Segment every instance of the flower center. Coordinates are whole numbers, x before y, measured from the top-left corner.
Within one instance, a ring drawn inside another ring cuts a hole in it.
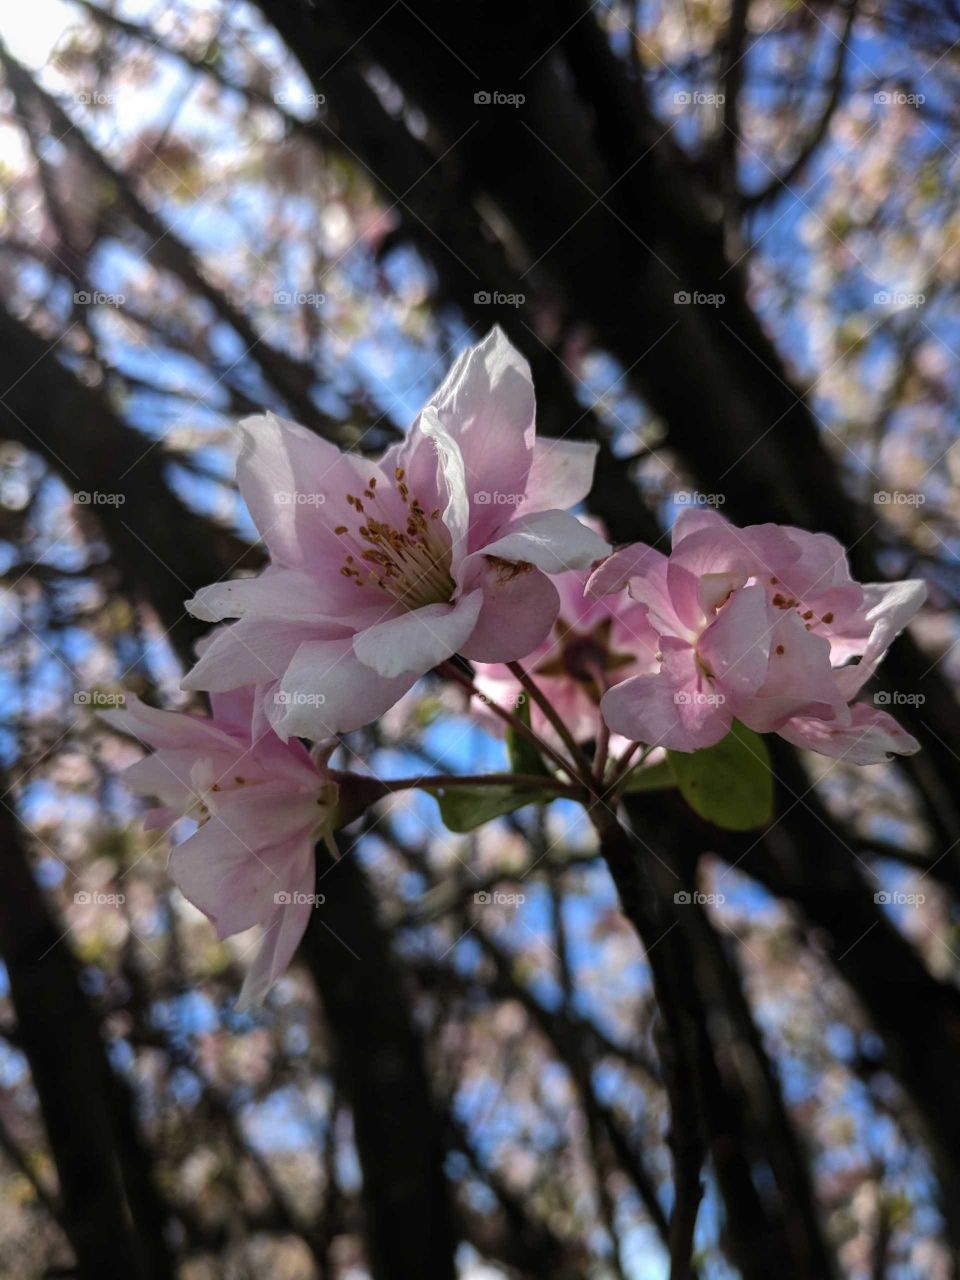
[[[391,596],[407,609],[412,610],[434,603],[447,603],[452,599],[456,586],[451,573],[451,551],[448,535],[437,508],[428,514],[417,497],[411,498],[403,468],[396,468],[397,491],[405,509],[406,517],[404,528],[398,528],[389,517],[381,518],[375,478],[370,479],[361,498],[347,493],[346,501],[364,521],[355,531],[342,524],[335,529],[349,547],[340,573],[359,586],[374,586]],[[365,508],[364,499],[372,506],[370,512]]]

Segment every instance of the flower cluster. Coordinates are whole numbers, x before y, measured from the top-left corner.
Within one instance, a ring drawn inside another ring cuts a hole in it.
[[[195,617],[216,624],[182,685],[211,695],[211,717],[158,712],[134,700],[105,718],[155,751],[126,774],[133,787],[162,800],[147,824],[165,827],[190,817],[197,830],[174,849],[169,870],[186,897],[210,917],[222,939],[260,923],[265,935],[244,987],[244,1002],[260,1000],[298,947],[315,898],[314,844],[333,835],[347,778],[326,767],[338,734],[361,727],[384,713],[424,675],[456,657],[474,663],[476,692],[501,715],[533,678],[539,696],[522,728],[558,762],[569,745],[572,783],[604,780],[605,757],[591,763],[577,745],[594,741],[602,758],[611,744],[629,757],[635,743],[689,753],[718,743],[737,721],[816,751],[866,764],[919,746],[885,711],[853,701],[925,597],[921,582],[857,585],[842,547],[829,536],[769,524],[739,529],[713,511],[686,510],[676,522],[670,556],[640,543],[613,552],[599,532],[570,513],[592,487],[595,446],[536,438],[534,393],[528,365],[497,329],[462,356],[401,441],[376,462],[340,450],[301,427],[270,414],[241,422],[238,485],[270,558],[261,575],[207,586],[186,605]]]
[[[561,604],[551,576],[587,568],[609,551],[608,543],[566,511],[584,498],[592,485],[595,445],[536,439],[534,393],[529,367],[498,329],[465,353],[415,420],[407,437],[376,462],[343,452],[307,430],[270,414],[242,421],[238,486],[271,558],[261,575],[212,585],[187,603],[196,618],[230,623],[214,630],[182,685],[211,694],[212,718],[158,712],[137,702],[106,718],[156,751],[126,773],[131,786],[165,801],[147,817],[154,826],[191,816],[199,829],[173,851],[169,872],[186,897],[210,918],[222,938],[261,923],[265,938],[244,986],[244,1001],[259,1000],[288,963],[306,927],[314,895],[314,841],[332,827],[338,787],[325,767],[333,735],[365,725],[386,711],[424,674],[455,654],[490,663],[524,657],[550,633]],[[298,738],[318,743],[312,757]]]
[[[866,704],[850,704],[874,672],[892,642],[924,602],[926,588],[920,580],[861,585],[853,581],[844,548],[832,537],[783,526],[761,525],[738,529],[714,511],[686,510],[677,518],[670,557],[644,544],[634,544],[612,554],[589,579],[587,593],[598,598],[623,593],[646,609],[646,618],[658,637],[657,670],[628,678],[605,693],[600,708],[609,728],[629,738],[687,752],[711,746],[727,734],[735,718],[758,732],[776,732],[794,744],[863,765],[883,761],[890,753],[911,754],[920,746],[888,713]]]

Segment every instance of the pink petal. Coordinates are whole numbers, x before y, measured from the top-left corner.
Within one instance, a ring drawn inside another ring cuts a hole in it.
[[[100,719],[116,730],[136,738],[144,745],[155,748],[189,748],[195,751],[236,750],[236,740],[206,717],[178,712],[162,711],[149,706],[132,694],[126,694],[123,708],[98,713]]]
[[[642,574],[655,573],[665,580],[667,556],[644,543],[632,543],[614,550],[593,570],[586,583],[585,594],[596,599],[623,590],[631,579]]]
[[[664,667],[659,674],[635,676],[620,683],[606,693],[601,702],[601,713],[610,729],[628,739],[681,751],[693,751],[713,745],[726,735],[732,722],[732,711],[724,695],[703,677],[696,665],[693,650],[687,646],[665,642]]]
[[[264,416],[244,419],[239,425],[243,444],[237,466],[237,482],[255,525],[268,546],[275,566],[327,570],[331,578],[344,558],[343,543],[335,531],[340,526],[356,529],[360,521],[356,511],[347,501],[348,495],[360,499],[371,478],[375,479],[386,504],[391,503],[393,476],[386,477],[377,463],[341,450],[302,427],[270,413]],[[399,499],[395,499],[389,513],[395,517]]]
[[[795,609],[781,613],[769,636],[770,657],[766,680],[754,695],[735,695],[735,715],[756,732],[776,731],[786,719],[796,715],[813,715],[828,719],[845,715],[845,700],[840,693],[830,663],[830,645],[825,638],[807,630]]]
[[[301,847],[299,862],[291,866],[289,873],[284,879],[284,891],[292,899],[288,902],[275,903],[272,914],[263,920],[264,933],[256,956],[247,974],[237,1002],[237,1009],[241,1012],[261,1003],[272,986],[289,965],[309,924],[311,914],[316,908],[307,898],[315,893],[314,854],[311,845],[306,844]]]
[[[558,615],[559,597],[553,582],[539,570],[523,564],[513,565],[493,562],[482,556],[472,557],[466,580],[469,589],[482,587],[482,608],[471,636],[460,646],[460,652],[469,659],[487,663],[507,662],[528,657],[546,638]]]
[[[765,588],[756,583],[734,593],[699,638],[697,650],[721,688],[740,693],[753,693],[763,684],[767,674],[772,630]]]
[[[241,807],[238,803],[229,812],[229,820],[222,815],[214,815],[190,838],[174,848],[170,855],[169,870],[172,878],[186,898],[210,919],[221,939],[244,930],[266,918],[272,911],[274,893],[283,888],[282,878],[272,863],[270,848],[255,848],[245,827],[244,818],[259,815],[262,798]],[[269,816],[278,821],[283,819],[285,797],[273,797],[268,810]],[[283,854],[281,828],[273,838]]]
[[[551,509],[567,510],[584,500],[592,487],[598,445],[594,443],[560,440],[539,437],[534,442],[533,459],[527,484],[523,509],[524,515]]]
[[[865,704],[855,704],[850,709],[850,723],[842,724],[810,718],[799,717],[788,720],[777,732],[795,746],[809,749],[830,757],[840,758],[854,764],[864,765],[882,762],[894,754],[907,755],[913,754],[921,748],[919,742],[901,727],[888,713]]]

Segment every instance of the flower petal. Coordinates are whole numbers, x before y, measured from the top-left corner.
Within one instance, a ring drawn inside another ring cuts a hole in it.
[[[698,652],[722,688],[743,693],[753,693],[763,684],[767,674],[772,631],[765,588],[758,582],[735,592],[702,634],[698,643]]]
[[[302,841],[310,832],[302,826],[308,815],[309,799],[291,805],[290,793],[254,794],[260,789],[252,787],[247,795],[235,797],[207,820],[192,837],[175,847],[170,856],[169,873],[186,898],[212,921],[221,939],[244,930],[268,917],[272,911],[274,893],[284,888],[282,872],[292,836],[298,835]],[[300,822],[300,830],[291,830],[291,822]]]
[[[180,683],[183,689],[224,692],[246,685],[265,685],[280,679],[299,648],[306,640],[321,638],[324,630],[301,621],[269,620],[257,617],[244,619],[218,630],[213,641]],[[335,634],[343,628],[327,628]]]
[[[778,731],[779,735],[796,746],[812,750],[824,755],[861,765],[883,762],[893,755],[911,755],[920,749],[920,743],[896,722],[888,713],[865,704],[855,704],[850,709],[850,723],[839,723],[811,718],[796,717],[789,720]]]
[[[601,713],[610,729],[628,739],[681,751],[694,751],[713,745],[724,737],[729,730],[733,717],[729,702],[702,674],[696,664],[694,652],[689,646],[665,642],[664,667],[658,674],[634,676],[609,689],[601,701]]]
[[[261,1003],[275,982],[288,967],[307,928],[314,905],[308,899],[314,892],[315,881],[313,848],[309,842],[304,842],[300,848],[298,858],[284,877],[284,891],[292,901],[275,903],[271,915],[263,920],[264,933],[256,956],[246,976],[236,1006],[239,1013]]]
[[[352,638],[336,640],[307,641],[300,646],[267,707],[268,716],[274,729],[285,742],[292,735],[318,740],[362,727],[384,713],[412,687],[420,673],[408,672],[391,679],[380,676],[355,655]]]
[[[859,664],[842,668],[836,673],[838,684],[846,700],[851,700],[874,673],[892,643],[922,606],[926,598],[926,584],[921,580],[903,580],[892,583],[865,584],[863,588],[866,620],[872,628]]]
[[[610,546],[607,542],[568,512],[551,510],[520,517],[511,522],[497,540],[483,547],[482,551],[475,553],[510,561],[530,563],[547,573],[561,573],[574,569],[587,569],[597,560],[608,554]]]
[[[523,503],[524,514],[553,509],[567,510],[582,501],[591,489],[599,445],[591,442],[562,440],[539,437],[534,442],[532,463],[526,487],[526,496]]]
[[[460,652],[470,660],[493,663],[513,661],[527,657],[548,635],[558,615],[559,595],[553,582],[541,571],[523,563],[513,565],[495,562],[485,557],[473,557],[468,579],[468,588],[481,587],[483,604],[472,634],[460,647]]]
[[[457,652],[472,633],[483,604],[483,593],[474,589],[455,604],[432,604],[409,612],[361,631],[353,639],[353,650],[359,660],[380,675],[389,679],[408,673],[422,675]]]

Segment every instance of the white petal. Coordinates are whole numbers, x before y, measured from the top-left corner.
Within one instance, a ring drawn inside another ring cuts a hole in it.
[[[498,557],[505,560],[529,562],[547,573],[561,573],[575,569],[585,569],[609,553],[610,547],[607,542],[568,512],[553,510],[520,517],[509,525],[503,536],[479,550],[474,554]]]
[[[360,661],[384,677],[391,678],[407,673],[423,674],[454,654],[467,640],[473,631],[483,603],[483,591],[475,590],[454,605],[436,604],[423,607],[359,632],[353,639],[353,650]]]
[[[315,741],[359,728],[383,714],[413,686],[419,673],[407,673],[392,679],[380,676],[356,656],[351,639],[328,641],[308,641],[301,645],[289,666],[277,691],[266,705],[271,724],[280,737],[301,736]]]

